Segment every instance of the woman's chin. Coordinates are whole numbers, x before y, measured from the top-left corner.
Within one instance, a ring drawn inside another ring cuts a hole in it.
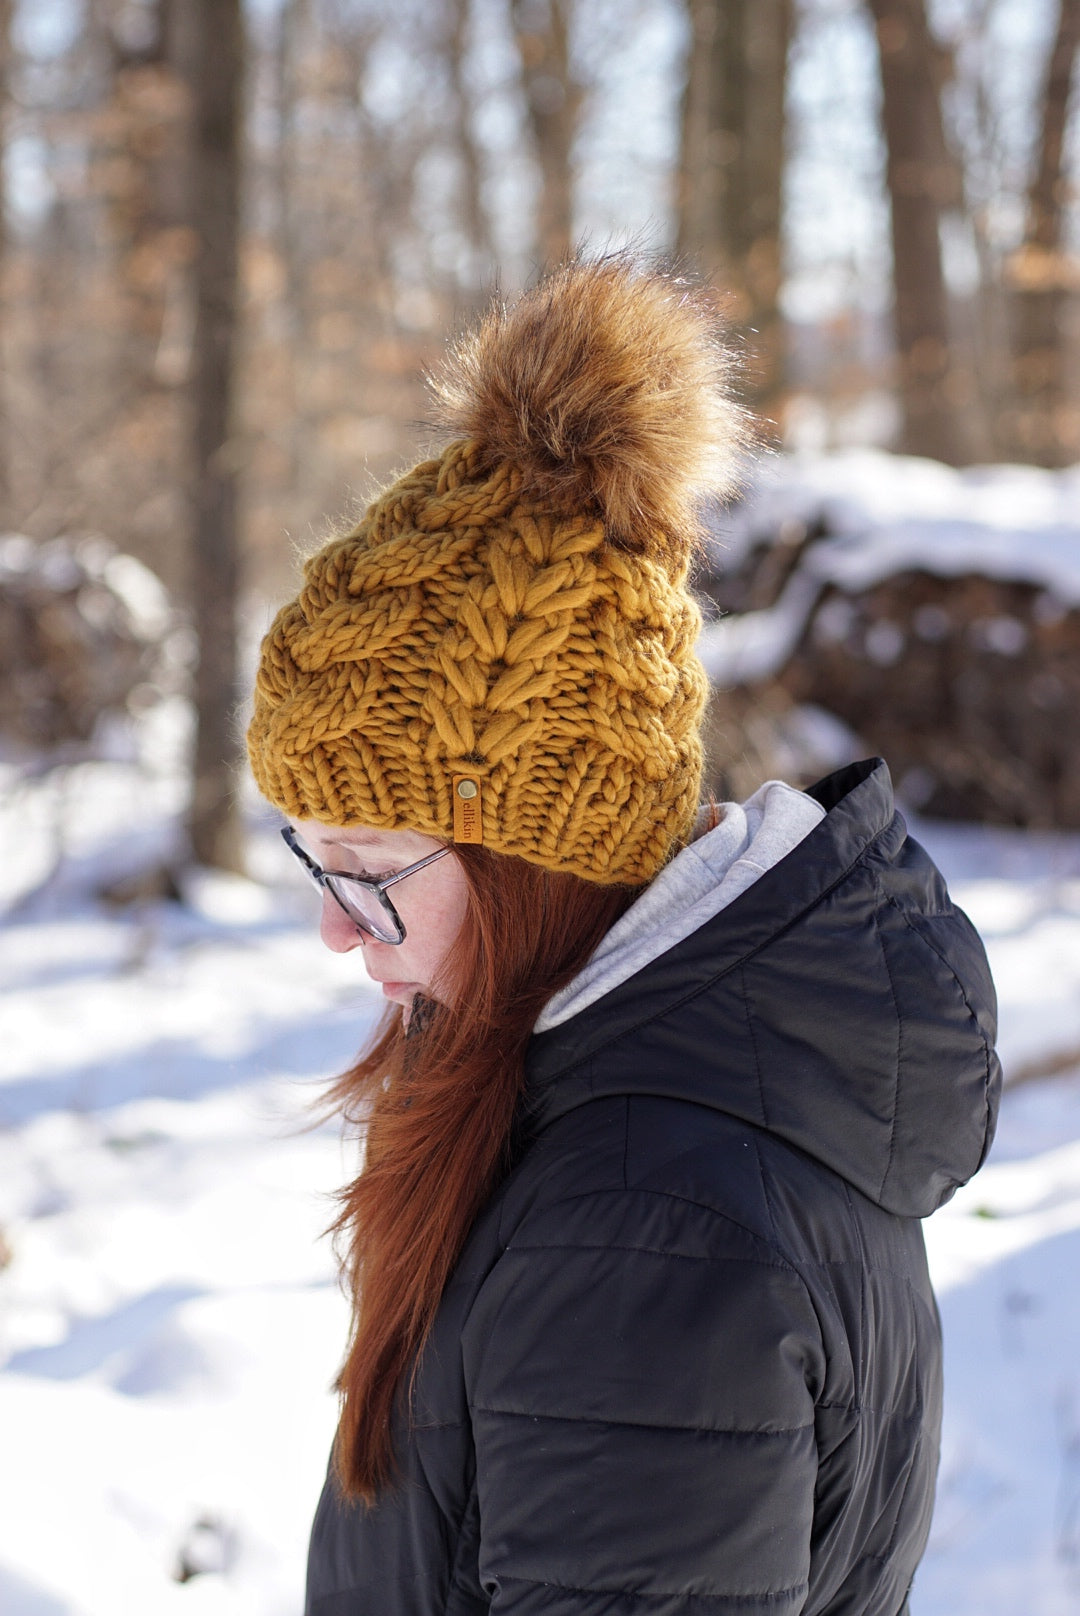
[[[410,1005],[416,994],[422,991],[419,984],[412,982],[382,982],[380,987],[384,998],[403,1005]]]

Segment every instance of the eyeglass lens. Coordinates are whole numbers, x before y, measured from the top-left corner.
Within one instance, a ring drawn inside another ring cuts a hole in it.
[[[356,923],[378,940],[395,943],[402,940],[402,930],[388,910],[386,902],[377,891],[366,886],[361,881],[330,875],[325,877],[326,885],[344,910]]]
[[[327,888],[343,910],[356,925],[380,942],[398,943],[404,940],[404,929],[389,901],[375,888],[356,878],[325,872],[315,857],[289,827],[283,827],[282,835],[290,849],[297,855],[314,885],[321,891]]]

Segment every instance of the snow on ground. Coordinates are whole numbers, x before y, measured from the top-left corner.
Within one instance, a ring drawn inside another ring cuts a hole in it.
[[[780,534],[789,524],[818,525],[830,536],[816,562],[823,576],[850,590],[861,589],[911,566],[947,576],[969,573],[1039,584],[1068,604],[1080,602],[1080,465],[1055,472],[1030,466],[994,464],[955,469],[935,461],[862,448],[841,453],[784,455],[761,460],[751,475],[745,498],[723,517],[718,529],[719,556],[734,561],[761,535]]]
[[[67,859],[43,897],[13,907],[0,931],[0,1482],[0,1607],[7,1616],[299,1616],[306,1534],[334,1422],[331,1382],[347,1323],[323,1229],[353,1156],[332,1125],[314,1123],[309,1109],[320,1079],[344,1066],[378,1005],[356,963],[319,948],[311,899],[264,821],[251,844],[259,883],[204,879],[179,903],[111,911],[88,896],[93,880],[169,845],[176,784],[116,765],[87,765],[68,780]],[[918,828],[986,937],[1001,991],[1003,1049],[1012,1071],[1061,1067],[1061,1076],[1024,1083],[1008,1096],[993,1161],[926,1229],[946,1330],[949,1385],[942,1476],[931,1546],[916,1584],[912,1616],[1063,1616],[1080,1605],[1080,907],[1080,838],[922,824]],[[48,873],[49,787],[0,794],[4,896],[9,903]]]
[[[254,846],[271,873],[269,885],[204,879],[185,906],[161,903],[115,913],[85,898],[89,880],[168,845],[169,792],[118,768],[86,766],[68,788],[78,807],[68,862],[49,896],[15,913],[0,931],[0,1226],[8,1260],[0,1287],[0,1609],[8,1616],[155,1616],[177,1610],[292,1616],[301,1609],[302,1566],[311,1511],[323,1475],[335,1413],[330,1387],[347,1324],[330,1251],[319,1235],[333,1214],[330,1193],[350,1172],[351,1151],[309,1112],[320,1079],[346,1065],[378,1006],[361,972],[318,946],[312,901],[267,833]],[[0,822],[11,872],[32,881],[46,870],[43,791],[9,794]]]
[[[943,1319],[946,1348],[946,1405],[941,1473],[931,1541],[911,1598],[913,1616],[1073,1616],[1080,1603],[1080,837],[938,824],[915,826],[985,939],[999,992],[1002,1051],[1007,1077],[1057,1069],[1057,1075],[1006,1090],[998,1136],[987,1167],[926,1225],[928,1252]]]
[[[1080,465],[1057,472],[1027,466],[989,465],[956,470],[933,461],[862,448],[839,454],[784,455],[762,461],[739,503],[717,520],[714,564],[734,568],[756,542],[819,530],[824,536],[807,549],[772,607],[721,618],[707,627],[698,646],[709,675],[719,683],[753,682],[773,675],[789,657],[825,584],[856,594],[901,571],[920,570],[944,576],[977,575],[1041,586],[1055,612],[1080,604]]]

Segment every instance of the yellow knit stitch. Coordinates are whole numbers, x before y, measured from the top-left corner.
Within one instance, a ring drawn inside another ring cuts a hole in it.
[[[690,544],[669,533],[643,534],[640,545],[613,541],[602,511],[586,501],[568,508],[550,493],[548,472],[531,476],[478,439],[465,437],[410,470],[372,504],[357,528],[332,540],[307,562],[298,598],[282,607],[263,643],[247,746],[259,790],[287,815],[331,824],[413,829],[453,840],[452,775],[480,776],[484,847],[598,882],[640,884],[651,879],[689,831],[697,805],[702,763],[699,731],[708,687],[694,648],[701,618],[686,586]]]
[[[248,745],[260,790],[288,815],[336,824],[415,829],[452,840],[451,776],[465,769],[483,775],[484,842],[489,848],[602,882],[642,883],[651,878],[689,828],[697,800],[701,763],[697,734],[705,696],[705,678],[692,650],[700,618],[684,586],[685,569],[613,549],[598,522],[572,516],[561,520],[530,508],[510,467],[476,473],[471,444],[459,441],[388,489],[352,532],[334,540],[308,562],[299,598],[280,611],[263,645]]]

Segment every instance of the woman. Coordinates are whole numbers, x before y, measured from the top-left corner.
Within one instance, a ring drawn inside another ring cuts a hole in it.
[[[365,1127],[366,1158],[336,1221],[354,1306],[333,1461],[312,1534],[308,1616],[668,1616],[901,1613],[928,1528],[937,1458],[941,1384],[939,1328],[918,1224],[979,1166],[992,1134],[997,1088],[993,992],[980,943],[893,807],[882,763],[853,765],[805,794],[771,781],[745,804],[698,812],[705,679],[693,651],[699,619],[686,587],[700,497],[725,484],[739,434],[707,312],[682,284],[622,257],[568,267],[486,322],[452,355],[440,388],[453,441],[377,498],[358,527],[315,554],[263,645],[249,749],[260,789],[290,820],[285,837],[323,889],[323,941],[356,952],[389,1003],[374,1045],[334,1089],[346,1114]]]

